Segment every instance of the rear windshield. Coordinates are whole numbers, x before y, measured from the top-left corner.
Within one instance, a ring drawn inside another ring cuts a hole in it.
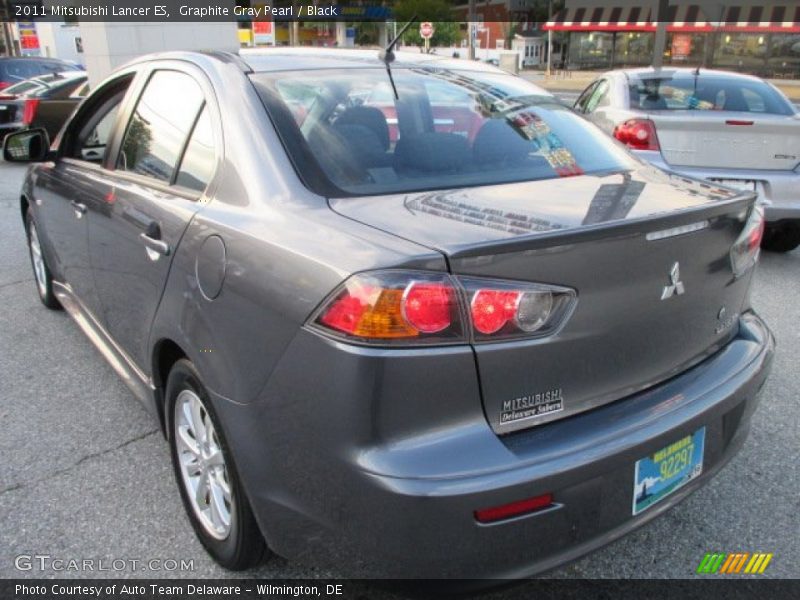
[[[252,78],[299,174],[307,186],[324,195],[366,195],[473,186],[629,170],[634,160],[599,131],[534,85],[511,75],[426,68],[392,68],[396,95],[385,69],[366,68],[254,74]]]
[[[17,59],[8,59],[4,60],[0,60],[0,78],[5,81],[13,83],[23,81],[43,74],[64,71],[71,71],[82,70],[81,66],[70,63],[53,60]]]
[[[7,95],[24,95],[34,97],[41,96],[45,96],[62,91],[66,91],[67,96],[82,82],[86,80],[84,76],[75,77],[53,73],[55,74],[44,75],[23,81],[6,88],[3,93]]]
[[[701,74],[697,76],[631,78],[629,82],[630,103],[631,107],[649,111],[674,110],[711,110],[791,115],[794,111],[787,101],[773,88],[764,82],[733,78],[715,77]]]

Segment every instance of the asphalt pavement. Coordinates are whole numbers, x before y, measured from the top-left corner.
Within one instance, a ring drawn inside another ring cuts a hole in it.
[[[29,554],[71,559],[138,561],[161,560],[161,570],[152,571],[126,566],[119,576],[180,577],[232,577],[212,562],[196,540],[184,514],[169,462],[168,448],[156,425],[66,313],[47,311],[37,299],[17,203],[24,168],[0,162],[0,466],[0,577],[110,576],[118,573],[40,570],[35,562],[30,570],[18,570]],[[775,554],[766,576],[800,578],[800,495],[797,490],[800,479],[800,381],[797,374],[800,351],[800,250],[786,255],[763,254],[753,292],[755,305],[775,332],[779,344],[772,374],[765,387],[749,438],[742,452],[708,485],[660,519],[580,561],[551,573],[550,577],[691,578],[705,552],[770,552]],[[240,577],[335,577],[348,575],[346,566],[334,572],[308,564],[274,558]],[[192,569],[174,571],[169,560],[192,561]],[[524,585],[495,597],[524,593]],[[337,558],[347,566],[347,556]]]

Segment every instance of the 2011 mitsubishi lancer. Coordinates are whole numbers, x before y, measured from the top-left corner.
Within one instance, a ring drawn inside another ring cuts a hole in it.
[[[318,49],[277,49],[253,54],[175,53],[144,57],[115,72],[84,101],[52,145],[43,131],[13,133],[3,149],[6,160],[32,162],[19,197],[38,293],[46,307],[66,309],[162,425],[170,445],[177,484],[193,527],[210,554],[229,570],[251,567],[268,551],[303,561],[345,556],[376,574],[393,577],[528,577],[600,547],[667,511],[714,476],[742,446],[773,356],[773,335],[751,307],[749,293],[765,221],[754,194],[661,171],[634,158],[625,148],[532,84],[488,65],[433,56]]]

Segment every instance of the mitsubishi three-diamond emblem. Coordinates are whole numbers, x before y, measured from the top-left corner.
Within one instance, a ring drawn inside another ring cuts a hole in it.
[[[683,283],[680,279],[680,269],[679,262],[675,262],[670,271],[669,274],[670,283],[663,288],[661,300],[665,300],[670,298],[675,295],[681,295],[685,293],[685,288]]]

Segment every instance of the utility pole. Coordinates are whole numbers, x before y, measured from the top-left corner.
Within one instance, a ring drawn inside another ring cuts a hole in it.
[[[552,43],[552,29],[548,27],[547,53],[547,59],[546,76],[549,78],[551,75],[551,65]],[[552,16],[552,0],[548,0],[548,13],[547,17],[549,20]]]
[[[666,36],[667,22],[669,10],[669,0],[657,0],[657,27],[655,35],[653,65],[654,69],[660,69],[663,65],[663,59],[666,43]]]
[[[0,3],[0,17],[2,20],[2,29],[3,41],[5,48],[6,56],[12,56],[16,55],[13,39],[12,29],[13,25],[9,18],[10,10],[9,12],[8,0],[3,0]]]
[[[476,9],[475,0],[469,0],[468,9],[468,27],[469,49],[469,60],[475,60],[475,31]]]

